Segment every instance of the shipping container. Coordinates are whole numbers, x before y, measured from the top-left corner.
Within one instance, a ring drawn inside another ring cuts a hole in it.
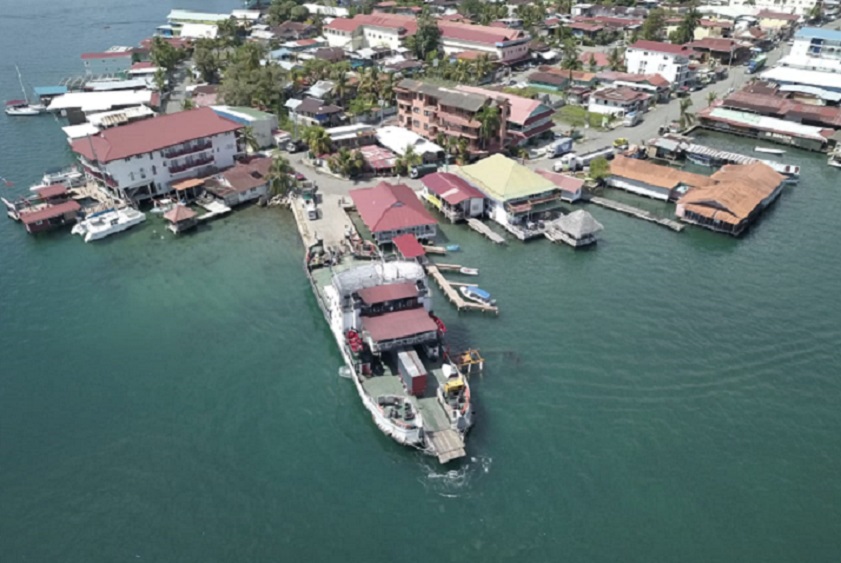
[[[414,349],[407,351],[402,351],[397,354],[398,371],[409,394],[416,396],[422,396],[425,390],[427,377],[426,370]]]

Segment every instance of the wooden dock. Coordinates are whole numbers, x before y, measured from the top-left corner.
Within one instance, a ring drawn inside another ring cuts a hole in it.
[[[594,196],[589,199],[590,202],[603,207],[624,213],[624,214],[648,221],[670,229],[677,232],[681,232],[685,229],[685,225],[679,222],[669,219],[660,217],[648,211],[610,199]]]
[[[446,255],[447,251],[445,247],[438,246],[432,245],[422,245],[423,249],[427,254]]]
[[[475,218],[468,218],[467,223],[470,228],[486,237],[493,242],[497,244],[506,244],[506,239],[491,229],[487,225]]]
[[[452,282],[446,279],[436,265],[430,263],[427,267],[427,271],[432,278],[436,281],[444,294],[448,299],[459,311],[464,310],[475,310],[497,314],[499,311],[496,306],[487,305],[465,300],[461,295],[454,287],[461,285],[476,285]]]

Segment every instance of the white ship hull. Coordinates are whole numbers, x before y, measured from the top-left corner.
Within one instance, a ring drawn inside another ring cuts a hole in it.
[[[83,236],[85,243],[102,239],[117,233],[122,232],[145,221],[146,215],[134,209],[123,209],[105,213],[105,214],[90,218],[78,223],[71,232]]]

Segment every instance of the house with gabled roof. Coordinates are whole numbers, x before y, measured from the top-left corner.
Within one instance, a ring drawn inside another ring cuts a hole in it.
[[[411,234],[420,240],[433,240],[437,233],[437,222],[426,209],[413,190],[405,184],[394,185],[387,182],[381,182],[375,186],[351,190],[349,194],[362,220],[371,233],[374,240],[380,245],[391,243],[394,237],[404,234]]]

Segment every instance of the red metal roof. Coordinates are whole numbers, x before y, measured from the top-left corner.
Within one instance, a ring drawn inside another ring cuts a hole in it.
[[[376,286],[360,289],[357,293],[364,303],[371,305],[398,300],[414,298],[418,296],[418,290],[416,284],[409,282],[403,282]]]
[[[484,44],[493,44],[510,41],[524,37],[523,31],[518,30],[514,30],[503,27],[494,27],[488,26],[467,24],[455,22],[439,21],[438,24],[443,39],[451,39]]]
[[[604,67],[609,66],[609,62],[608,57],[605,53],[597,52],[584,52],[579,56],[579,60],[585,65],[589,65],[591,56],[594,58],[597,67]]]
[[[39,196],[44,199],[47,199],[67,194],[67,188],[62,184],[53,184],[45,186],[36,188],[34,190],[37,194]]]
[[[242,125],[219,116],[209,106],[155,117],[108,129],[95,135],[74,140],[70,145],[73,151],[92,161],[108,162],[151,152],[192,140],[241,129]]]
[[[361,26],[365,26],[378,27],[388,29],[404,29],[409,35],[414,34],[417,30],[417,20],[414,16],[380,13],[374,13],[372,14],[358,14],[351,18],[336,18],[324,27],[327,29],[349,32],[354,32]]]
[[[425,256],[426,252],[415,236],[412,234],[404,234],[394,237],[392,240],[400,254],[406,259],[412,259]]]
[[[460,177],[454,174],[446,172],[436,172],[422,177],[421,181],[426,188],[451,205],[457,205],[468,199],[475,198],[481,199],[484,198],[483,194]]]
[[[757,18],[762,19],[774,19],[788,21],[799,21],[800,17],[795,14],[776,12],[769,10],[762,10],[757,14]]]
[[[721,52],[728,53],[745,48],[735,41],[731,39],[725,38],[705,37],[703,39],[686,44],[693,48],[706,49],[713,52]]]
[[[585,181],[574,177],[546,170],[536,169],[535,172],[551,181],[562,190],[566,191],[575,192],[582,188]]]
[[[197,214],[187,206],[179,204],[169,211],[164,214],[164,219],[173,223],[176,223],[194,218]]]
[[[669,43],[654,41],[640,40],[629,46],[630,49],[636,49],[640,50],[664,53],[684,55],[688,56],[693,53],[692,49],[684,45],[678,45]]]
[[[20,221],[26,225],[61,216],[67,213],[80,211],[81,207],[80,204],[74,200],[70,200],[59,204],[51,205],[38,210],[26,212],[20,211]]]
[[[411,188],[403,184],[393,185],[386,182],[382,182],[374,187],[351,190],[350,195],[359,213],[369,230],[373,233],[406,229],[418,226],[429,225],[435,225],[436,221],[424,207]]]
[[[567,27],[571,29],[575,29],[583,31],[597,32],[603,29],[603,26],[599,25],[581,22],[575,22],[567,25]]]
[[[372,317],[363,317],[362,322],[363,329],[369,334],[374,341],[379,342],[407,337],[418,334],[438,331],[438,326],[423,307],[416,308],[392,312]]]
[[[103,52],[97,53],[85,53],[81,55],[82,60],[99,59],[120,58],[124,58],[126,57],[131,58],[133,54],[132,50],[126,51]]]

